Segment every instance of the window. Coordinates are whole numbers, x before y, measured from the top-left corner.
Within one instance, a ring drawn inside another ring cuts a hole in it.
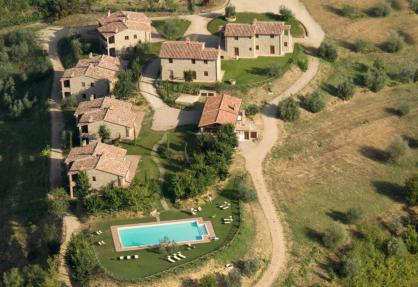
[[[256,50],[259,50],[259,45],[256,45]]]
[[[77,181],[77,174],[72,174],[71,177],[72,181]]]
[[[274,38],[276,36],[272,34],[271,36],[270,34],[270,38]]]
[[[174,71],[173,70],[169,70],[169,76],[170,80],[173,80],[174,78]]]
[[[208,76],[209,75],[208,71],[204,71],[204,76]]]
[[[249,51],[252,51],[252,48],[250,46]]]
[[[87,98],[87,95],[86,94],[82,94],[82,98],[85,99]]]
[[[83,125],[81,129],[82,133],[88,133],[88,125]]]
[[[129,40],[129,36],[125,36],[125,40]]]
[[[235,40],[236,40],[240,39],[236,36],[235,38],[234,36]]]
[[[250,36],[247,38],[252,39],[252,37]]]
[[[96,181],[96,177],[94,175],[92,178],[93,183],[94,182]]]
[[[89,85],[92,87],[94,87],[95,83],[93,82]]]
[[[82,82],[82,87],[85,87],[86,85],[86,83],[84,82]]]
[[[284,46],[287,47],[288,47],[288,42],[284,42]]]
[[[71,93],[69,92],[65,92],[64,95],[65,99],[66,98],[71,96]]]
[[[111,44],[115,43],[115,37],[113,36],[112,35],[109,39],[109,43]]]
[[[135,33],[134,38],[135,39],[137,39],[137,35]]]
[[[195,64],[197,62],[195,61],[197,60],[193,59],[191,60],[192,64]]]
[[[169,61],[169,63],[173,63],[173,59],[170,58]]]
[[[70,80],[65,80],[64,83],[64,87],[70,87]]]
[[[204,60],[204,64],[208,64],[208,60]]]
[[[259,36],[260,35],[256,34],[256,38],[259,38]]]

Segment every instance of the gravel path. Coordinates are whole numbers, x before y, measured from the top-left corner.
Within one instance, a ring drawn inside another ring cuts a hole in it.
[[[264,128],[262,140],[258,143],[248,142],[244,142],[240,144],[241,151],[246,160],[246,168],[252,178],[257,191],[260,204],[262,207],[270,229],[273,244],[272,249],[272,256],[269,265],[263,275],[255,286],[258,287],[271,286],[285,266],[286,262],[286,243],[283,228],[276,210],[271,194],[267,189],[263,174],[263,161],[267,155],[276,143],[279,137],[279,130],[277,126],[279,120],[275,117],[278,102],[297,93],[307,86],[317,73],[319,66],[319,60],[315,58],[310,57],[308,70],[287,90],[268,104],[262,111],[263,115]]]
[[[60,85],[59,80],[64,70],[58,55],[57,49],[58,41],[67,35],[68,29],[57,27],[48,27],[40,32],[40,39],[43,47],[50,57],[54,72],[54,77],[49,104],[49,108],[51,115],[51,144],[50,167],[49,182],[50,180],[50,189],[62,187],[63,159],[63,153],[61,147],[61,133],[64,128],[64,120],[62,111],[60,106],[61,102]],[[66,266],[65,255],[71,235],[79,230],[81,225],[77,217],[70,215],[66,215],[63,219],[63,231],[59,257],[60,258],[59,275],[60,280],[64,286],[72,286],[67,265]]]

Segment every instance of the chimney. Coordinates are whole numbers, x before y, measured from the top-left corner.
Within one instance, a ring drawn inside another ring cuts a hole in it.
[[[254,25],[257,24],[257,18],[255,18],[254,17],[253,22]]]
[[[93,117],[91,114],[88,119],[88,120],[90,123],[93,122]]]
[[[91,51],[89,54],[89,58],[91,59],[93,57],[93,53]]]
[[[111,11],[109,10],[108,9],[107,16],[109,17],[111,15]]]

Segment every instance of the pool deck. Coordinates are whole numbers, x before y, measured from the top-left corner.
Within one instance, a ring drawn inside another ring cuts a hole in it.
[[[178,245],[197,244],[204,243],[208,243],[215,239],[216,235],[211,221],[204,221],[203,218],[184,218],[186,219],[173,220],[167,221],[153,222],[134,224],[119,225],[111,226],[111,231],[116,252],[131,251],[136,250],[140,250],[158,247],[160,245],[146,245],[135,247],[131,247],[123,248],[119,236],[118,229],[124,227],[134,227],[151,226],[162,225],[172,223],[195,221],[201,224],[205,224],[208,235],[203,237],[202,240],[194,240],[182,242],[177,242]]]

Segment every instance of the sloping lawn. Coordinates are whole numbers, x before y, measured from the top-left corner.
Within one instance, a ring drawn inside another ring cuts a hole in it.
[[[220,196],[211,203],[202,206],[203,211],[196,215],[192,215],[186,212],[180,211],[165,211],[160,214],[161,221],[188,218],[201,217],[212,222],[216,235],[221,239],[208,243],[196,244],[194,249],[187,250],[185,246],[179,246],[180,250],[187,258],[175,263],[170,263],[166,258],[167,254],[160,254],[156,249],[149,249],[137,251],[123,252],[115,252],[110,227],[114,225],[150,222],[154,222],[155,218],[150,217],[134,219],[116,219],[104,218],[97,224],[93,226],[94,230],[99,229],[103,231],[102,235],[92,237],[95,243],[101,240],[105,241],[106,245],[102,246],[94,245],[97,256],[102,266],[114,275],[112,276],[122,281],[132,280],[133,281],[144,279],[143,278],[172,268],[197,259],[202,256],[218,249],[230,242],[239,225],[240,212],[238,202],[234,201],[227,197]],[[121,261],[116,259],[120,256],[133,255],[139,254],[139,260]],[[230,209],[222,210],[217,206],[225,201],[229,201],[232,204]],[[222,219],[231,215],[235,219],[233,224],[223,224]],[[199,264],[199,262],[193,262],[192,265]],[[242,244],[234,241],[233,244]]]
[[[160,20],[152,21],[152,26],[155,27],[159,34],[164,38],[170,40],[177,40],[183,37],[184,34],[187,30],[191,23],[190,21],[182,19],[167,19],[165,20]]]
[[[225,72],[224,81],[236,80],[237,85],[245,85],[252,84],[272,78],[269,72],[270,67],[277,66],[281,68],[283,72],[289,67],[289,59],[291,58],[291,54],[280,57],[259,57],[255,59],[224,60],[222,62],[222,68]]]
[[[245,12],[241,13],[237,13],[236,19],[235,23],[252,23],[255,18],[259,21],[281,21],[279,16],[272,13],[260,13]],[[291,33],[293,37],[304,37],[304,29],[301,23],[296,19],[294,18],[287,21],[287,24],[291,25]],[[223,16],[221,16],[216,18],[209,22],[207,28],[211,34],[216,34],[219,32],[219,27],[227,24],[228,23]]]

